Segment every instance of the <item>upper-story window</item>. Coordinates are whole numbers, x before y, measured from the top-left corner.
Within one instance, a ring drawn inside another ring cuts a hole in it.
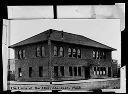
[[[77,51],[77,57],[80,58],[81,58],[81,50],[79,48]]]
[[[19,50],[18,53],[18,59],[22,59],[25,58],[25,50]]]
[[[100,52],[100,59],[104,58],[103,57],[103,52]]]
[[[106,54],[107,53],[103,52],[103,58],[106,59]]]
[[[70,48],[68,48],[68,56],[71,57],[72,57],[72,49]]]
[[[96,51],[93,51],[93,58],[96,59]]]
[[[63,47],[60,47],[60,56],[64,56],[64,52]]]
[[[25,58],[25,50],[23,50],[23,58]]]
[[[37,47],[36,54],[37,57],[41,56],[41,51],[40,47]]]
[[[22,59],[22,51],[20,49],[19,54],[19,59]]]
[[[54,56],[55,56],[59,55],[57,53],[58,51],[57,46],[54,46]]]
[[[93,58],[96,59],[106,59],[106,53],[102,51],[93,51]]]
[[[74,47],[73,52],[73,57],[77,57],[76,49]]]
[[[45,56],[45,49],[43,45],[42,48],[42,56]]]

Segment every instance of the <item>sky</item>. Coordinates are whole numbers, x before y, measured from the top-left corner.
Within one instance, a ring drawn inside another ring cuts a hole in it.
[[[68,32],[80,35],[82,35],[89,38],[104,44],[114,48],[118,50],[117,51],[113,51],[112,54],[112,58],[118,60],[119,65],[120,64],[121,56],[121,39],[120,24],[120,20],[118,19],[35,19],[31,20],[11,20],[10,25],[10,45],[14,44],[30,37],[40,33],[46,30],[50,29],[63,30],[64,32]],[[10,58],[14,58],[12,49],[10,53]]]

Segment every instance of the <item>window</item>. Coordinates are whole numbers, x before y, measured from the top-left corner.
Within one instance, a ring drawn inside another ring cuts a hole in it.
[[[43,75],[43,67],[41,65],[39,68],[39,77],[42,77]]]
[[[20,49],[19,54],[19,59],[22,59],[22,51]]]
[[[20,55],[18,50],[18,59],[20,59]]]
[[[73,76],[73,74],[72,67],[69,67],[69,75],[72,76]]]
[[[74,76],[77,76],[77,67],[74,67]]]
[[[107,68],[103,67],[103,75],[106,75],[106,69]]]
[[[68,48],[68,56],[71,57],[72,57],[72,49],[70,48]]]
[[[58,77],[58,66],[54,66],[54,76],[57,77]]]
[[[23,58],[25,58],[25,50],[23,50]]]
[[[60,56],[64,56],[64,54],[63,47],[60,47]]]
[[[102,59],[103,55],[102,57],[102,52],[100,52],[100,57],[98,58]]]
[[[106,54],[107,53],[103,52],[103,58],[106,59]]]
[[[77,51],[77,57],[80,58],[81,58],[81,50],[79,48]]]
[[[73,49],[73,57],[77,57],[76,49]]]
[[[64,76],[64,66],[60,66],[60,70],[61,76]]]
[[[40,47],[37,47],[37,48],[36,54],[37,52],[36,56],[38,57],[41,56],[41,51]]]
[[[96,51],[93,51],[93,58],[96,59]]]
[[[32,75],[32,67],[29,67],[29,77],[33,76]]]
[[[18,68],[18,76],[21,77],[22,76],[21,69],[22,68]]]
[[[81,67],[78,67],[78,76],[81,76]]]
[[[42,48],[42,56],[45,56],[45,49],[43,45]]]
[[[102,75],[102,71],[104,70],[102,70],[103,68],[104,67],[100,67],[100,75]]]
[[[57,54],[58,50],[57,52],[57,48],[58,47],[54,46],[54,56],[55,56],[59,55]]]
[[[94,75],[96,75],[96,67],[94,67]]]
[[[99,70],[100,70],[98,66],[97,68],[97,75],[99,75]]]

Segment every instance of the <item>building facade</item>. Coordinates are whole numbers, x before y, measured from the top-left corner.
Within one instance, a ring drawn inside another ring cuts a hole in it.
[[[50,29],[46,31],[34,36],[20,42],[13,45],[9,46],[9,48],[13,48],[15,51],[15,63],[16,68],[15,79],[18,81],[53,81],[72,80],[88,79],[93,78],[103,78],[112,77],[113,75],[112,59],[111,52],[117,49],[115,49],[100,43],[90,39],[83,36],[55,30]]]

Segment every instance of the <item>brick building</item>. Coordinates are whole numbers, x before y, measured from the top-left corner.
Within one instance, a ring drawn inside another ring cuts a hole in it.
[[[103,78],[112,77],[113,73],[112,61],[111,52],[117,49],[115,49],[100,43],[90,39],[83,36],[55,30],[50,29],[48,30],[43,32],[13,45],[9,46],[9,48],[13,48],[15,50],[15,54],[16,70],[15,79],[21,81],[48,81],[53,80],[51,81],[70,80],[88,79],[93,78]]]

